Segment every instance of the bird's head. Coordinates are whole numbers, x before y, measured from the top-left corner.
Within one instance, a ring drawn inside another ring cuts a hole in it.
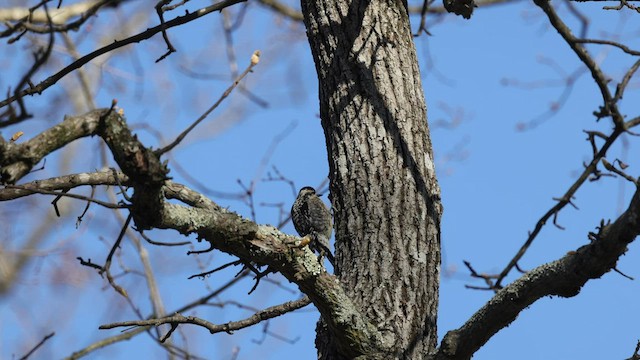
[[[309,186],[305,186],[299,190],[298,197],[304,197],[311,196],[316,194],[316,192],[314,188]]]

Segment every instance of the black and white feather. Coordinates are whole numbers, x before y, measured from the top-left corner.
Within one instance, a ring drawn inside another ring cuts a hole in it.
[[[331,264],[334,265],[334,258],[329,248],[329,241],[332,231],[332,219],[330,211],[322,200],[318,197],[314,188],[310,187],[303,187],[299,192],[291,210],[292,221],[296,230],[301,237],[310,236],[311,240],[309,245],[310,249],[320,254],[321,258],[326,255]]]

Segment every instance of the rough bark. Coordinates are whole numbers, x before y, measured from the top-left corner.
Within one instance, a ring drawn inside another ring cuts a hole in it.
[[[335,220],[337,273],[345,289],[358,308],[381,333],[387,359],[420,359],[435,349],[440,257],[439,226],[441,213],[440,192],[435,175],[432,149],[426,117],[426,107],[406,8],[402,1],[374,1],[302,0],[302,6],[309,39],[319,78],[320,115],[326,138],[330,166],[331,194]],[[319,324],[317,344],[321,359],[344,359],[337,349],[340,339],[334,339],[323,324]]]

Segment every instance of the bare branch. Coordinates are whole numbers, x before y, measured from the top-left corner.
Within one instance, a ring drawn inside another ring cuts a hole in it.
[[[28,189],[19,185],[5,185],[4,189],[0,189],[0,194],[6,189],[30,192],[30,194],[38,194],[53,195],[59,197],[67,197],[92,202],[107,208],[114,209],[127,208],[128,206],[124,205],[114,204],[102,201],[85,196],[66,192],[65,189],[61,192],[45,190],[34,188]]]
[[[135,336],[145,332],[149,330],[150,326],[143,327],[139,327],[133,330],[115,336],[100,340],[80,350],[75,352],[64,360],[73,360],[78,359],[94,351],[118,342],[131,339]],[[211,299],[218,296],[246,277],[250,273],[246,271],[239,275],[209,294],[183,306],[175,311],[177,313],[187,311],[196,307],[207,303]]]
[[[0,38],[9,36],[19,31],[23,33],[9,40],[10,43],[19,39],[26,32],[45,34],[50,32],[65,33],[68,31],[77,31],[84,23],[98,12],[101,8],[109,6],[116,7],[122,0],[100,0],[74,4],[64,7],[50,10],[52,20],[49,26],[44,26],[36,25],[37,23],[46,22],[46,11],[39,10],[32,8],[28,9],[24,8],[19,8],[7,9],[11,11],[16,10],[11,13],[7,13],[6,16],[14,16],[28,13],[25,16],[11,20],[15,21],[20,20],[15,24],[11,24],[4,22],[8,29],[0,33]],[[67,20],[74,17],[79,18],[66,24]]]
[[[51,191],[55,190],[70,189],[81,186],[110,185],[117,185],[118,180],[126,186],[128,183],[128,177],[122,173],[118,172],[113,169],[106,169],[101,171],[90,173],[79,173],[41,180],[37,180],[32,182],[20,185],[20,187],[7,187],[0,189],[0,201],[7,201],[30,195],[43,190],[47,190]]]
[[[614,97],[614,101],[619,101],[623,96],[624,92],[626,89],[629,82],[637,70],[640,66],[640,59],[633,64],[625,74],[621,82],[617,85],[616,90],[615,96]]]
[[[20,357],[20,360],[26,360],[39,348],[49,339],[55,335],[55,332],[52,332],[44,337],[41,341],[26,354],[24,356]]]
[[[590,243],[568,253],[560,259],[537,267],[499,291],[460,328],[449,332],[445,335],[435,359],[468,359],[496,333],[516,319],[519,313],[544,296],[575,297],[588,280],[599,278],[614,268],[618,260],[627,250],[627,245],[635,239],[640,232],[640,190],[637,189],[628,208],[613,224],[601,225],[600,232]]]
[[[575,42],[580,43],[610,45],[620,49],[621,50],[626,53],[631,55],[638,56],[640,55],[640,51],[633,50],[628,47],[627,46],[614,41],[597,39],[575,39]]]
[[[106,273],[107,280],[114,290],[120,294],[124,297],[128,299],[128,295],[125,289],[120,286],[116,284],[111,273],[110,269],[112,260],[116,250],[119,246],[127,230],[132,219],[132,215],[130,213],[122,227],[120,233],[118,237],[114,243],[106,259],[105,264],[102,268],[101,273]]]
[[[589,70],[596,84],[600,90],[603,101],[606,114],[611,116],[617,128],[623,125],[623,119],[618,110],[617,105],[613,100],[611,93],[607,87],[609,80],[602,71],[599,66],[584,47],[578,41],[579,39],[575,37],[567,26],[560,18],[555,11],[549,0],[534,0],[535,4],[541,8],[548,17],[551,24],[559,33],[563,37],[565,41]]]
[[[25,175],[39,162],[47,155],[60,148],[77,139],[88,136],[95,135],[100,119],[100,115],[106,110],[96,110],[79,116],[69,117],[57,125],[46,130],[35,137],[23,143],[9,143],[0,141],[0,182],[11,184],[16,182]]]
[[[104,330],[119,327],[146,326],[158,326],[164,324],[169,324],[176,326],[179,324],[191,324],[201,326],[209,330],[211,334],[222,332],[226,332],[230,334],[234,331],[242,329],[259,323],[265,320],[271,319],[284,314],[301,308],[310,304],[311,300],[307,297],[302,298],[302,299],[291,301],[259,311],[250,317],[239,321],[230,322],[223,324],[217,325],[200,318],[191,316],[186,317],[177,313],[175,315],[156,319],[127,321],[103,325],[98,328]]]
[[[604,158],[601,159],[602,163],[606,169],[622,177],[628,181],[638,186],[638,180],[632,177],[625,173],[621,170],[615,167]]]
[[[27,95],[39,94],[73,71],[81,67],[90,61],[99,56],[119,48],[151,38],[156,34],[170,28],[187,23],[213,12],[221,10],[229,6],[242,2],[247,0],[225,0],[220,2],[193,12],[175,18],[160,25],[150,28],[143,32],[119,41],[115,41],[110,44],[92,52],[75,61],[58,72],[36,85],[16,93],[16,94],[0,102],[0,108],[5,106],[18,99]]]
[[[561,198],[555,200],[559,201],[541,217],[537,222],[533,231],[530,232],[527,239],[516,254],[510,261],[507,266],[503,269],[494,285],[497,290],[502,287],[501,283],[524,255],[537,236],[550,219],[567,205],[572,204],[571,200],[580,187],[589,177],[589,175],[596,173],[598,164],[605,156],[608,150],[619,136],[624,132],[619,129],[615,129],[607,138],[607,140],[600,148],[578,178],[570,187]]]
[[[502,288],[501,284],[509,273],[526,252],[548,220],[554,216],[568,204],[575,206],[571,201],[577,191],[592,173],[598,177],[599,171],[597,167],[617,138],[628,129],[629,122],[625,123],[623,115],[619,111],[617,104],[622,95],[613,97],[608,87],[609,80],[589,53],[559,17],[548,0],[536,0],[535,2],[547,15],[552,26],[557,30],[567,43],[589,70],[600,91],[603,101],[600,111],[594,114],[600,118],[610,116],[614,125],[614,129],[610,135],[606,137],[605,143],[596,151],[594,139],[595,133],[590,133],[589,140],[593,148],[594,155],[589,164],[585,164],[585,169],[562,197],[558,199],[558,203],[545,213],[537,222],[534,229],[529,235],[527,239],[518,252],[500,274],[495,284],[496,289]],[[622,93],[630,77],[640,65],[637,61],[627,73],[623,80],[624,86],[618,89],[617,94]]]
[[[19,91],[27,84],[32,85],[31,78],[41,66],[45,64],[49,58],[53,47],[55,37],[54,36],[52,21],[46,2],[43,5],[48,24],[46,32],[49,34],[48,38],[47,47],[44,49],[38,49],[34,54],[34,63],[18,82],[14,94],[20,110],[20,114],[15,115],[13,109],[8,110],[9,117],[7,121],[0,122],[0,127],[14,124],[31,117],[31,116],[27,111]]]
[[[252,70],[259,62],[260,51],[256,50],[253,54],[249,65],[242,74],[240,74],[232,84],[212,106],[206,111],[194,122],[186,129],[170,144],[156,151],[157,157],[171,150],[181,142],[186,136],[190,132],[201,122],[226,99],[245,76],[252,71]]]

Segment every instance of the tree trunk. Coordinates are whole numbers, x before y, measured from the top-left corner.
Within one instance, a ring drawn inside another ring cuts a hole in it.
[[[362,0],[301,0],[309,39],[319,79],[320,115],[326,138],[330,168],[331,196],[334,212],[336,240],[336,272],[347,292],[360,309],[378,329],[382,335],[384,345],[390,349],[386,359],[420,359],[436,348],[437,334],[436,328],[440,259],[439,227],[441,214],[440,191],[436,178],[422,86],[406,6],[399,0],[366,1]],[[321,359],[338,359],[343,358],[332,344],[331,334],[319,323],[316,343]]]

